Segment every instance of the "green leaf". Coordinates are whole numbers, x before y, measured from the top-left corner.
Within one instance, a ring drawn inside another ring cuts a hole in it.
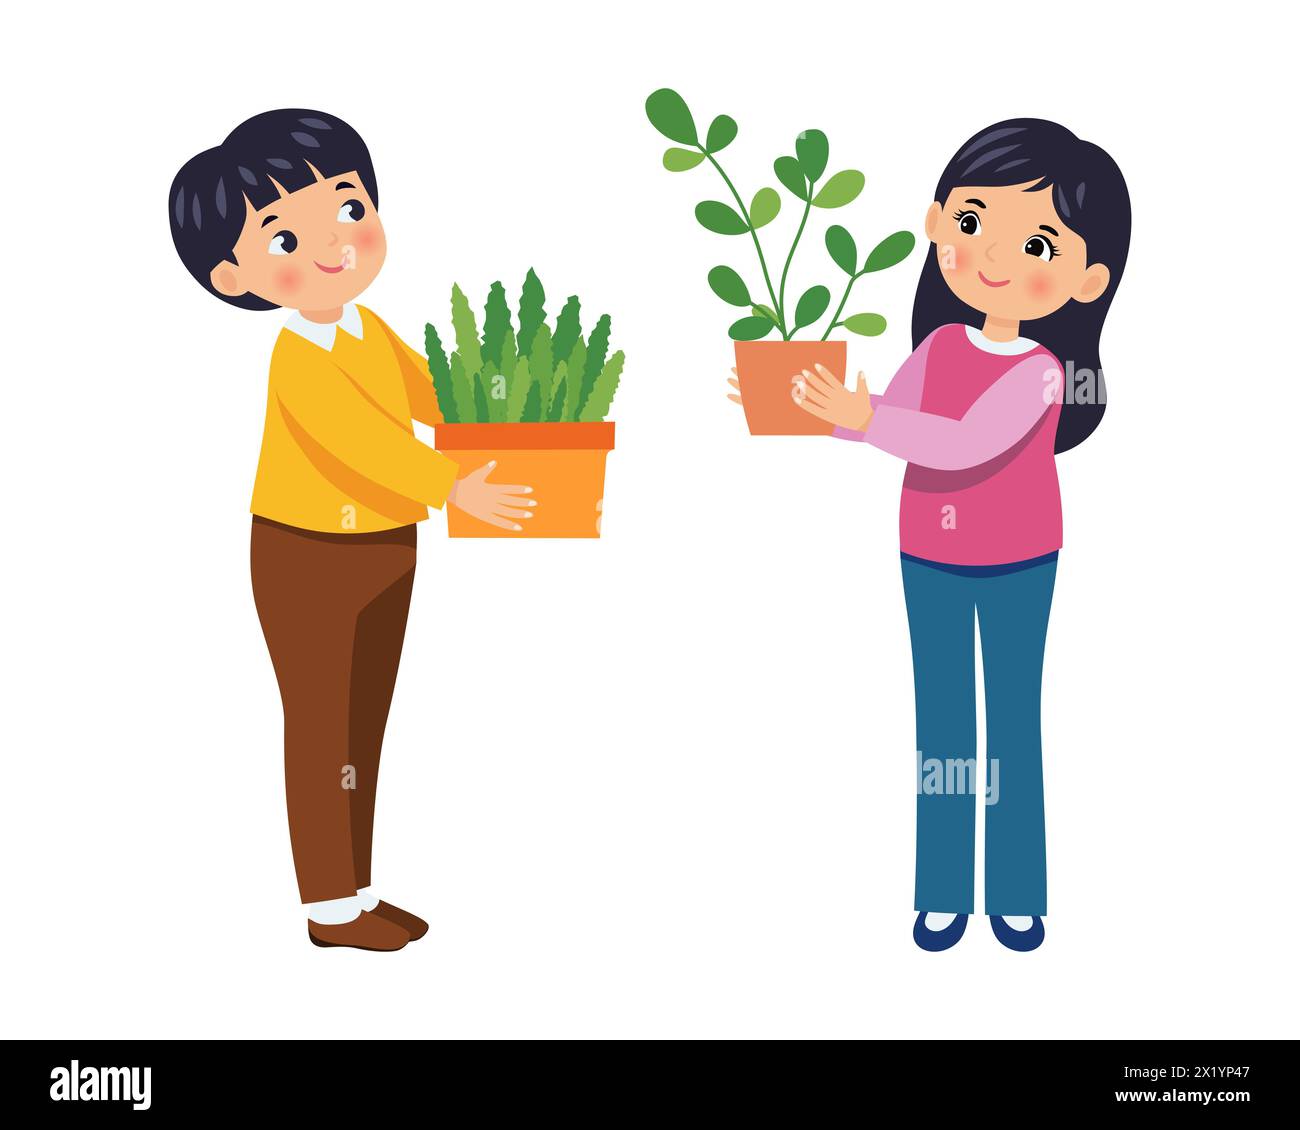
[[[755,231],[774,220],[779,213],[781,206],[781,198],[775,189],[764,187],[758,190],[753,199],[750,208],[750,218]]]
[[[426,352],[430,373],[437,384],[437,378],[449,376],[449,362],[436,328],[432,323],[426,323],[425,338]]]
[[[602,315],[593,331],[588,345],[581,387],[570,419],[578,419],[607,358],[611,324],[610,315]],[[574,371],[571,364],[570,371]]]
[[[517,363],[517,345],[512,328],[508,325],[501,336],[500,343],[497,350],[500,360],[499,370],[508,377],[512,377]]]
[[[522,420],[529,392],[535,385],[529,370],[529,358],[520,358],[516,364],[510,383],[506,406],[506,422],[518,422]]]
[[[645,105],[646,114],[651,123],[661,134],[682,145],[698,145],[698,136],[692,115],[683,98],[674,89],[662,88],[652,93],[647,99]]]
[[[450,360],[449,373],[452,394],[457,418],[455,422],[468,423],[476,422],[476,409],[472,378],[466,371],[463,360],[458,353],[453,353]]]
[[[751,308],[754,314],[768,319],[776,326],[779,321],[774,311],[768,306],[761,304],[754,304]]]
[[[625,359],[623,351],[617,351],[607,360],[596,379],[579,413],[579,420],[590,422],[603,420],[610,408],[613,398],[618,386]]]
[[[499,367],[501,361],[501,349],[504,333],[511,325],[510,312],[503,285],[498,281],[491,285],[485,308],[482,342],[484,359]]]
[[[738,235],[747,233],[750,229],[742,217],[727,204],[717,201],[705,201],[696,206],[695,214],[699,223],[707,229],[718,234],[727,235]]]
[[[773,166],[775,174],[780,182],[794,195],[799,199],[806,201],[808,197],[808,185],[802,167],[796,158],[788,156],[783,156],[776,159]]]
[[[476,320],[465,295],[458,285],[453,284],[451,300],[451,314],[457,345],[457,350],[464,364],[466,373],[471,377],[481,369],[483,362]]]
[[[733,323],[729,329],[729,335],[733,341],[747,341],[758,340],[766,336],[774,327],[774,323],[767,316],[755,315],[742,318]]]
[[[863,268],[864,273],[882,270],[894,266],[906,259],[915,246],[916,240],[914,234],[908,231],[899,231],[885,238],[870,253]]]
[[[538,387],[543,409],[549,408],[551,398],[555,364],[554,360],[552,335],[549,326],[542,324],[534,336],[532,349],[529,355],[529,367],[534,382]]]
[[[742,307],[752,305],[746,284],[738,273],[728,266],[720,265],[712,269],[708,275],[709,286],[718,297],[729,304]]]
[[[828,288],[818,285],[810,288],[801,296],[796,306],[795,315],[795,329],[797,330],[814,322],[824,314],[830,303],[830,292]]]
[[[674,147],[666,150],[663,156],[663,167],[670,172],[676,172],[689,171],[705,161],[705,153],[698,151]]]
[[[490,422],[490,409],[488,399],[488,392],[482,372],[474,375],[473,382],[474,413],[473,422]]]
[[[508,389],[509,385],[508,379],[494,366],[489,363],[479,375],[479,381],[484,387],[487,406],[487,421],[493,423],[506,423]]]
[[[736,138],[738,131],[738,126],[734,119],[726,115],[719,115],[714,119],[709,128],[706,136],[705,149],[710,153],[715,153],[727,147]]]
[[[563,421],[572,421],[577,419],[579,401],[582,395],[582,388],[587,360],[587,346],[581,339],[575,345],[565,364],[566,372],[570,375],[567,381],[559,419]]]
[[[425,342],[429,368],[440,412],[445,422],[450,423],[459,422],[459,414],[451,387],[449,362],[436,329],[431,323],[426,323]]]
[[[865,176],[857,170],[842,170],[831,177],[813,199],[813,205],[824,208],[835,208],[844,206],[852,202],[861,192],[865,183]]]
[[[864,336],[878,336],[886,330],[886,321],[883,316],[873,313],[859,313],[844,319],[841,324],[847,329],[854,333]]]
[[[826,231],[825,242],[826,248],[832,259],[844,272],[852,276],[857,273],[857,257],[856,244],[851,234],[843,226],[833,225]]]
[[[532,380],[529,386],[523,411],[520,417],[521,422],[540,422],[542,417],[542,393],[540,385],[536,380]],[[529,359],[522,359],[526,362]]]
[[[546,417],[546,422],[560,422],[563,417],[567,393],[568,376],[567,369],[567,363],[562,361],[557,367],[555,373],[555,382],[549,407]]]
[[[530,267],[522,287],[518,315],[519,330],[517,336],[519,356],[530,356],[534,338],[538,331],[545,321],[545,313],[544,306],[545,292],[534,270]]]
[[[823,174],[827,165],[829,147],[826,135],[821,130],[806,130],[800,134],[796,140],[796,153],[798,162],[805,176],[812,182],[817,181]]]
[[[577,296],[569,296],[557,320],[552,345],[553,356],[566,357],[581,334],[580,313],[580,303]]]

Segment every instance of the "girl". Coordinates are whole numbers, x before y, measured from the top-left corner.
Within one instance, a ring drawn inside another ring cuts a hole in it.
[[[1098,339],[1126,262],[1132,217],[1125,180],[1106,152],[1049,120],[1017,119],[996,123],[964,143],[943,172],[924,224],[935,250],[924,265],[913,309],[913,350],[881,398],[869,394],[862,374],[852,392],[823,369],[792,378],[801,408],[833,425],[836,437],[869,443],[907,461],[900,512],[902,569],[914,664],[918,773],[915,940],[923,950],[945,950],[960,940],[973,909],[976,727],[974,629],[978,617],[985,686],[987,756],[985,897],[993,933],[1007,948],[1028,952],[1042,943],[1047,906],[1040,705],[1044,644],[1063,529],[1054,455],[1079,445],[1097,427],[1106,406]]]

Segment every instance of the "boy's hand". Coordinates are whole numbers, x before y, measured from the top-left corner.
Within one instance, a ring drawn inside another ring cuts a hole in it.
[[[523,530],[518,519],[531,519],[537,501],[525,497],[533,492],[530,486],[491,483],[487,482],[487,475],[497,466],[495,459],[455,481],[447,501],[474,517],[499,528],[517,531]]]
[[[859,372],[856,391],[850,390],[821,365],[816,365],[814,371],[805,370],[792,378],[792,396],[796,404],[805,411],[835,426],[858,432],[866,432],[874,413],[864,375]]]

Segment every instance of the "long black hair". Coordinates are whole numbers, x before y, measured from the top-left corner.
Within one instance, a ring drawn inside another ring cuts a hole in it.
[[[1050,190],[1058,216],[1085,241],[1089,263],[1102,262],[1111,272],[1106,292],[1089,304],[1072,300],[1049,316],[1026,323],[1023,332],[1053,352],[1063,365],[1073,368],[1074,384],[1066,380],[1055,445],[1058,454],[1077,446],[1096,429],[1105,410],[1106,392],[1099,352],[1101,330],[1124,271],[1130,241],[1131,209],[1126,183],[1116,162],[1098,145],[1080,139],[1065,127],[1043,119],[1026,118],[1001,121],[979,132],[960,148],[941,174],[934,198],[943,205],[952,189],[959,186],[1002,187],[1036,181],[1028,191]],[[959,300],[943,279],[936,255],[928,255],[916,291],[912,327],[914,349],[937,327],[951,322],[979,326],[980,313]],[[1090,395],[1086,383],[1089,372],[1095,382]]]
[[[277,305],[250,293],[232,297],[216,292],[210,278],[213,268],[223,261],[234,261],[234,248],[247,217],[245,198],[259,211],[285,192],[293,192],[317,182],[313,168],[325,179],[354,170],[377,208],[377,185],[370,154],[360,135],[343,120],[318,110],[282,109],[258,114],[236,127],[219,146],[205,150],[187,161],[174,178],[169,195],[169,217],[174,245],[187,270],[206,290],[234,306],[257,310],[275,309]]]

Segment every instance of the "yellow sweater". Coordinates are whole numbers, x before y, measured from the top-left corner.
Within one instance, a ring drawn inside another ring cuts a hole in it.
[[[336,533],[369,532],[394,528],[427,519],[427,506],[442,507],[455,481],[458,464],[414,438],[412,419],[431,425],[442,422],[425,359],[407,346],[371,310],[350,306],[337,327],[318,326],[295,319],[302,332],[285,327],[272,354],[265,427],[251,509],[257,515],[301,528]]]

